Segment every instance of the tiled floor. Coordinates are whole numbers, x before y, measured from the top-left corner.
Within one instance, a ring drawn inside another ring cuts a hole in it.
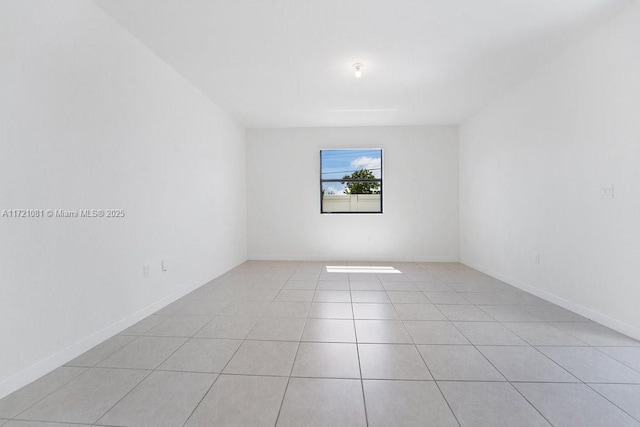
[[[640,426],[640,343],[458,263],[351,263],[351,266],[394,266],[399,272],[382,274],[368,273],[366,268],[344,269],[349,263],[283,262],[247,262],[126,330],[0,402],[0,423],[3,427],[60,426],[274,426],[456,426]],[[326,265],[341,267],[327,272]]]

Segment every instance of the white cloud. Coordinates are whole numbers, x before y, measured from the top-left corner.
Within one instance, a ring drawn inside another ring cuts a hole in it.
[[[327,187],[325,187],[325,194],[330,195],[328,194],[340,195],[345,194],[344,192],[345,186],[340,187],[338,188],[331,186]]]
[[[381,158],[375,158],[364,156],[356,159],[351,162],[351,167],[354,169],[367,169],[371,171],[377,179],[381,177]]]

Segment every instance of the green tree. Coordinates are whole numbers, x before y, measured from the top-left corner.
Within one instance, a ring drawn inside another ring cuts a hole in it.
[[[341,183],[346,184],[345,194],[380,194],[380,182],[354,181],[344,181]],[[373,173],[369,170],[365,169],[360,169],[362,170],[355,171],[350,175],[343,176],[343,179],[354,179],[371,180],[376,179]]]

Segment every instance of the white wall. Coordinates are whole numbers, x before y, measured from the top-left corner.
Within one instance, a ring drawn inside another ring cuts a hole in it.
[[[640,338],[640,97],[640,2],[631,7],[539,71],[507,96],[485,109],[460,127],[461,261],[500,277],[635,337]],[[614,199],[601,199],[601,187],[614,184]],[[535,264],[536,254],[541,254],[541,264]]]
[[[0,218],[0,397],[78,354],[181,295],[246,260],[245,150],[243,129],[179,75],[89,1],[12,1],[0,4],[0,209],[32,208],[37,209],[120,208],[126,211],[125,219],[16,219]],[[143,279],[142,264],[151,265],[151,277]],[[160,273],[160,259],[168,259],[169,271]]]
[[[453,127],[356,127],[344,128],[247,129],[247,166],[249,259],[281,259],[458,261],[458,156],[457,129]],[[319,163],[319,150],[324,148],[383,148],[383,190],[384,214],[320,214]]]

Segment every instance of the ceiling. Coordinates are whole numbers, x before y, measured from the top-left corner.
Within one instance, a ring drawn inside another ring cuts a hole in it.
[[[100,7],[221,107],[246,127],[274,127],[457,124],[525,78],[567,46],[629,4],[631,0],[239,0],[94,0]],[[364,63],[362,79],[353,76],[352,63]]]

